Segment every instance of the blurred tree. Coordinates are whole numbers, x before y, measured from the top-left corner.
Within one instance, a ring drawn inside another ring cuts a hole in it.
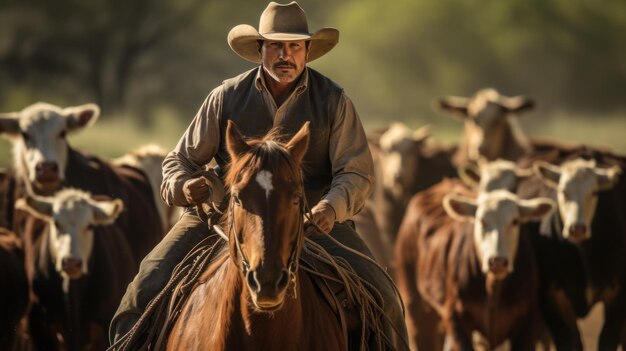
[[[149,55],[192,21],[206,1],[198,0],[93,0],[89,1],[69,0],[27,0],[0,2],[1,20],[7,30],[4,34],[0,48],[0,66],[12,82],[28,81],[32,85],[40,84],[51,90],[61,81],[69,81],[74,91],[88,90],[87,97],[93,99],[105,109],[116,111],[124,106],[129,83],[134,77],[138,62],[144,57]]]

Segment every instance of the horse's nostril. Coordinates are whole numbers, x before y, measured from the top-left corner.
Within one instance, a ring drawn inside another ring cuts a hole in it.
[[[278,281],[277,282],[277,288],[278,290],[282,290],[286,288],[289,281],[289,274],[287,270],[283,270]]]
[[[249,288],[256,292],[260,292],[260,285],[256,277],[256,271],[252,270],[250,270],[247,275],[246,278]]]

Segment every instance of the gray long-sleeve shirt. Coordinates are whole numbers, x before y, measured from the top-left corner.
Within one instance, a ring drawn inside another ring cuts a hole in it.
[[[336,220],[340,222],[350,218],[361,209],[370,193],[374,179],[373,164],[363,127],[352,102],[342,90],[334,117],[328,129],[330,131],[328,150],[332,171],[332,180],[329,191],[321,198],[332,206],[336,214]],[[181,206],[189,206],[182,192],[183,183],[191,178],[192,174],[204,167],[217,153],[223,140],[220,140],[220,123],[226,123],[221,117],[224,98],[224,85],[220,85],[210,93],[174,149],[166,157],[163,164],[163,181],[160,193],[167,204]],[[278,107],[265,84],[261,66],[257,71],[254,83],[258,92],[262,95],[263,107],[267,108],[274,120],[274,125],[288,114],[299,113],[293,109],[301,105],[296,103],[304,91],[309,88],[309,68],[305,70],[293,92],[283,104]],[[316,152],[314,147],[307,152]]]

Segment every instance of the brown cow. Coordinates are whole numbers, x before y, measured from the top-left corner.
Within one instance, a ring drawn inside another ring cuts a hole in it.
[[[0,284],[3,288],[0,288],[0,350],[10,350],[18,330],[18,324],[25,314],[28,301],[28,283],[24,266],[24,256],[21,241],[15,234],[3,228],[0,228]]]
[[[553,206],[549,199],[521,200],[507,191],[499,190],[481,196],[478,201],[448,194],[459,191],[467,196],[472,194],[459,180],[446,180],[416,195],[411,201],[396,244],[396,257],[398,261],[398,284],[407,305],[407,322],[414,346],[420,349],[433,350],[440,346],[441,339],[437,335],[437,317],[441,318],[452,343],[455,349],[473,349],[473,332],[481,333],[490,348],[498,346],[508,339],[514,349],[533,349],[537,337],[535,328],[539,319],[537,303],[538,274],[530,237],[523,222],[540,218],[550,212]],[[473,225],[451,218],[473,220]]]
[[[45,221],[47,225],[42,235],[33,245],[35,268],[32,285],[38,301],[29,315],[34,342],[40,350],[84,350],[87,346],[91,350],[103,350],[107,344],[106,335],[109,323],[128,284],[136,272],[141,258],[133,256],[131,248],[124,234],[114,222],[123,209],[122,200],[94,200],[89,193],[73,189],[60,190],[54,197],[31,197],[18,201],[18,207]]]
[[[465,126],[463,137],[453,160],[455,165],[461,165],[470,162],[476,162],[481,156],[491,161],[499,158],[514,161],[533,150],[533,145],[520,128],[515,114],[529,110],[534,107],[534,101],[524,96],[507,97],[500,94],[494,89],[488,88],[479,91],[471,98],[449,96],[436,100],[435,105],[438,109],[446,111],[463,119]]]
[[[620,335],[626,327],[626,186],[625,163],[615,160],[617,164],[609,168],[598,168],[595,160],[574,159],[557,166],[539,162],[535,165],[535,170],[548,185],[556,190],[562,227],[561,236],[576,245],[581,251],[583,262],[589,274],[590,306],[601,301],[605,308],[605,318],[598,345],[599,350],[615,350],[620,343],[626,347],[620,339]]]

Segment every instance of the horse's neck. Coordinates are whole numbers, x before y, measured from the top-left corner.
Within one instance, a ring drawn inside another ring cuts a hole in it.
[[[171,332],[168,348],[172,350],[184,349],[213,350],[259,350],[298,349],[297,344],[301,337],[302,316],[299,302],[289,297],[280,310],[270,314],[255,312],[237,267],[233,263],[228,254],[216,258],[201,279],[204,283],[197,286],[187,302],[178,324],[183,320],[187,321]]]

